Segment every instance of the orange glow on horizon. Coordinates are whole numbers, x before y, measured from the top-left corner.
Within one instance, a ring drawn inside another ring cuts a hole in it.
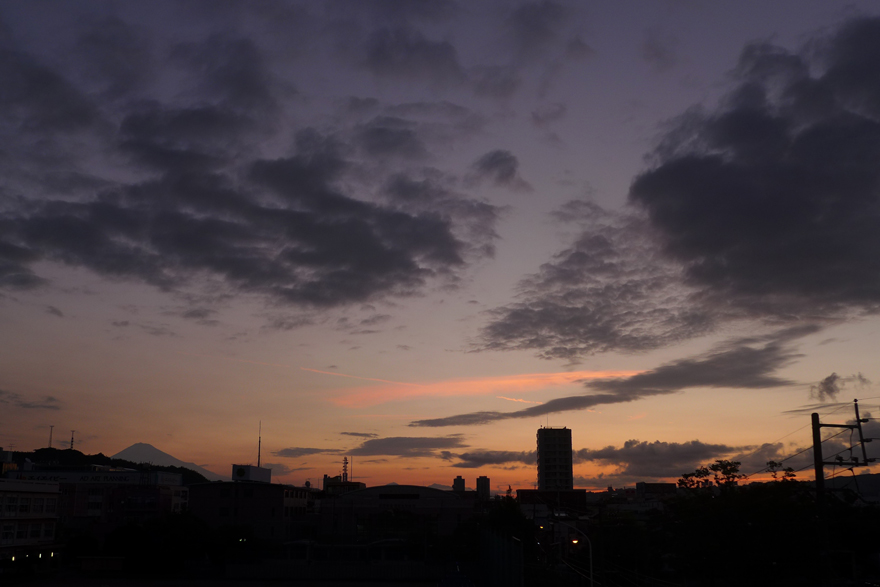
[[[335,405],[346,407],[365,407],[392,401],[403,400],[423,396],[441,397],[471,395],[494,395],[515,392],[519,394],[543,390],[547,388],[568,385],[591,379],[602,379],[634,376],[642,371],[576,371],[572,372],[538,373],[466,379],[457,379],[421,384],[410,384],[411,389],[401,389],[399,382],[388,382],[394,385],[384,385],[368,386],[339,390],[339,395],[331,400]],[[508,396],[500,399],[533,403],[528,400],[512,400]],[[375,381],[386,382],[378,379],[361,378]]]

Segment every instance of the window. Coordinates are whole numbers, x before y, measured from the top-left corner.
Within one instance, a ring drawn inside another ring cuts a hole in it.
[[[39,514],[43,512],[44,506],[44,498],[33,498],[33,504],[31,510],[32,513]]]
[[[39,539],[41,535],[41,523],[32,523],[30,526],[29,538],[34,539]]]
[[[19,513],[30,513],[30,508],[31,498],[21,497],[19,505]]]
[[[27,524],[19,523],[16,529],[16,540],[25,540],[27,537]]]
[[[55,513],[56,509],[56,498],[47,498],[45,505],[45,513]]]
[[[6,498],[5,513],[6,516],[16,516],[18,509],[18,498],[10,496]]]
[[[2,525],[2,529],[0,529],[0,543],[11,543],[14,538],[14,525],[11,523],[7,523]]]
[[[43,538],[54,538],[54,530],[55,526],[54,523],[43,523]]]

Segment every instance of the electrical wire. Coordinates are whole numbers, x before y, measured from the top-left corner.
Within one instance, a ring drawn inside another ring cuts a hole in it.
[[[786,457],[777,462],[780,464],[813,449],[813,446],[809,446],[796,453]],[[824,443],[847,431],[849,429],[842,429],[842,430],[822,440],[821,443]],[[769,467],[765,467],[751,474],[746,476],[747,478],[752,476],[769,470]],[[799,469],[798,471],[805,470],[803,469]]]

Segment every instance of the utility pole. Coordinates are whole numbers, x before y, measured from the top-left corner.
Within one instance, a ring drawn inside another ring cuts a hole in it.
[[[811,413],[816,493],[817,504],[821,507],[824,500],[825,489],[824,478],[824,466],[829,465],[834,466],[842,464],[842,458],[838,456],[838,460],[827,462],[823,459],[821,444],[821,428],[825,427],[857,430],[862,454],[861,460],[856,456],[851,457],[849,465],[853,467],[868,466],[877,459],[868,459],[865,444],[873,439],[864,439],[861,423],[869,421],[860,418],[857,399],[854,398],[855,424],[821,424],[818,413]]]

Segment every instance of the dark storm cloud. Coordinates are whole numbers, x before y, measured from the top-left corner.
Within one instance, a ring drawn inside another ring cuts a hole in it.
[[[4,404],[9,406],[26,409],[36,409],[57,410],[61,410],[61,404],[59,400],[53,396],[47,395],[38,400],[30,400],[17,393],[0,389],[0,404]]]
[[[584,383],[585,387],[601,393],[556,398],[539,405],[512,412],[475,412],[439,418],[418,420],[409,424],[414,427],[440,427],[484,424],[500,420],[526,418],[567,411],[582,410],[599,405],[630,402],[646,397],[669,394],[692,388],[724,388],[757,389],[786,386],[795,383],[778,377],[773,374],[800,356],[792,350],[791,344],[796,338],[816,332],[818,327],[809,325],[782,330],[771,335],[744,338],[726,342],[699,356],[675,361],[630,377],[593,380]]]
[[[409,457],[436,456],[438,450],[443,450],[467,447],[464,441],[457,435],[442,437],[394,437],[370,439],[365,441],[358,447],[345,453],[354,456],[394,456]]]
[[[250,145],[273,135],[265,120],[276,115],[278,96],[284,97],[258,48],[247,39],[215,35],[200,43],[177,44],[172,54],[184,70],[198,71],[195,84],[173,104],[143,98],[110,107],[99,94],[86,95],[56,70],[16,53],[0,66],[7,90],[1,94],[11,126],[1,126],[13,162],[5,190],[17,192],[30,180],[36,192],[53,194],[42,199],[8,200],[0,211],[0,284],[9,288],[34,288],[46,282],[30,268],[39,260],[84,267],[110,278],[140,281],[174,292],[208,285],[220,291],[256,293],[286,304],[327,307],[389,296],[414,294],[434,277],[453,284],[469,258],[491,255],[498,207],[446,192],[443,197],[411,199],[404,205],[375,203],[359,197],[371,187],[356,181],[382,181],[381,170],[364,180],[364,166],[391,154],[406,159],[424,157],[428,148],[417,124],[399,117],[376,117],[354,129],[349,146],[344,136],[304,129],[296,133],[294,154],[274,159],[256,157]],[[93,135],[106,142],[99,148],[131,160],[129,175],[140,177],[128,183],[101,178],[67,185],[65,198],[60,200],[52,166],[77,167],[80,152],[54,139],[62,132],[91,125],[101,114],[118,121],[118,132]],[[450,129],[471,119],[467,110],[442,103],[421,105],[420,114],[433,117],[435,126],[446,119]],[[28,148],[17,149],[26,139],[22,128],[61,150],[55,163],[38,160]],[[364,151],[354,183],[347,180],[355,145]],[[20,171],[38,164],[50,171],[22,179]],[[123,80],[126,89],[138,86]]]
[[[512,463],[517,464],[534,465],[537,459],[535,451],[526,452],[504,451],[493,451],[485,450],[483,451],[474,451],[463,453],[454,453],[447,451],[443,451],[440,456],[445,460],[459,459],[452,466],[458,468],[478,468],[484,466],[492,466],[503,465]]]
[[[835,373],[833,373],[816,384],[811,386],[810,391],[810,396],[824,402],[829,400],[834,401],[839,393],[849,383],[854,383],[859,387],[864,387],[871,382],[860,373],[846,377],[842,377]]]
[[[620,447],[608,446],[598,450],[582,449],[573,452],[573,462],[596,462],[603,465],[611,465],[619,467],[615,475],[623,475],[631,477],[654,478],[677,477],[684,473],[692,471],[699,465],[743,451],[741,447],[733,447],[721,444],[704,443],[697,440],[680,443],[672,442],[628,440]]]
[[[687,281],[721,300],[762,313],[832,312],[847,308],[875,310],[880,302],[880,165],[880,83],[872,73],[880,69],[880,18],[854,20],[815,44],[809,57],[764,44],[749,46],[743,52],[737,70],[739,85],[725,97],[719,110],[709,113],[693,111],[670,133],[656,153],[657,165],[634,180],[630,195],[631,203],[647,212],[651,224],[658,230],[665,255],[683,265]]]
[[[519,161],[510,151],[498,149],[488,152],[476,160],[472,165],[475,177],[479,179],[487,179],[498,185],[522,191],[531,191],[531,186],[519,176]]]

